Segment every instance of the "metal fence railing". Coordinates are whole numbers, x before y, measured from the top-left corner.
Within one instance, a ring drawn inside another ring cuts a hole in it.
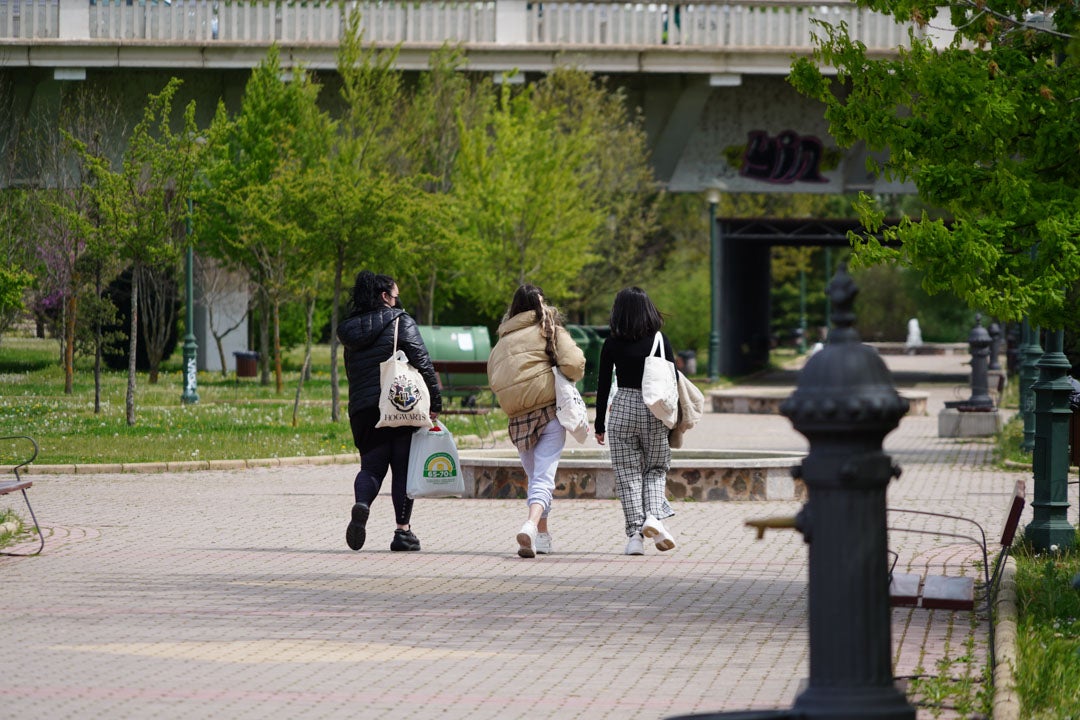
[[[0,40],[68,39],[190,45],[223,42],[259,44],[284,43],[331,45],[339,42],[348,13],[359,12],[366,42],[435,45],[446,43],[471,45],[496,44],[523,47],[542,45],[570,46],[584,51],[614,47],[648,48],[662,46],[710,49],[784,49],[810,51],[815,20],[836,25],[846,21],[851,35],[872,50],[893,50],[906,43],[908,26],[844,0],[811,3],[804,0],[703,0],[669,3],[613,2],[524,2],[520,0],[430,1],[363,0],[346,2],[265,0],[0,0]]]

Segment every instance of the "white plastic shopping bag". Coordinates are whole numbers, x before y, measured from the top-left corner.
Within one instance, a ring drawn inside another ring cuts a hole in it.
[[[551,366],[555,379],[556,409],[556,415],[559,422],[578,442],[583,442],[587,439],[589,432],[588,414],[586,405],[575,384],[562,373],[557,366]]]
[[[413,433],[410,449],[406,490],[407,495],[410,499],[440,497],[459,497],[465,494],[464,482],[455,441],[450,431],[437,424],[430,428],[421,428]]]

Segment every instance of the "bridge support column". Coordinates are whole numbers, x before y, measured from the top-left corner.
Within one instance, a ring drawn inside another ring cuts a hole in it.
[[[720,221],[716,230],[722,235],[719,247],[720,361],[719,374],[725,376],[740,376],[768,366],[770,346],[770,245],[731,240],[725,222]]]

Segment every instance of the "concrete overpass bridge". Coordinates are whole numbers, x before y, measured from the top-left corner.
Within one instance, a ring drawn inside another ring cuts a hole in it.
[[[0,2],[0,67],[220,69],[249,68],[258,63],[271,43],[280,45],[286,63],[302,63],[313,69],[334,69],[336,48],[348,15],[359,12],[366,40],[385,47],[401,44],[400,67],[423,71],[431,51],[445,43],[460,45],[472,70],[545,72],[568,60],[593,72],[708,75],[724,74],[785,75],[791,56],[809,53],[814,21],[847,24],[852,35],[875,53],[888,55],[907,42],[907,27],[845,0],[703,0],[663,3],[600,0],[591,2],[495,0],[297,2],[277,0],[4,0]]]
[[[427,68],[431,54],[447,43],[461,48],[465,71],[492,73],[500,80],[513,70],[519,82],[567,64],[610,77],[642,111],[658,179],[672,192],[784,192],[789,193],[906,192],[912,190],[867,176],[862,148],[840,152],[828,134],[821,106],[797,94],[784,80],[794,57],[810,55],[817,22],[846,26],[875,55],[888,58],[908,43],[908,27],[845,0],[698,0],[677,2],[476,0],[340,2],[269,0],[0,0],[0,86],[7,80],[14,118],[49,118],[66,82],[90,82],[125,100],[134,119],[149,92],[157,92],[172,75],[185,80],[180,102],[196,99],[200,125],[207,125],[219,99],[236,109],[249,72],[275,43],[287,68],[302,65],[327,78],[336,74],[336,51],[349,13],[360,13],[365,41],[384,48],[399,47],[398,67],[417,72]],[[722,374],[743,372],[760,363],[768,327],[768,245],[790,243],[791,239],[744,238],[729,227],[721,256],[720,304],[722,308],[756,307],[752,318],[724,313]],[[42,179],[24,176],[18,167],[0,171],[0,185],[38,185]],[[935,43],[949,42],[950,32],[933,29]],[[842,236],[821,237],[816,242],[842,243]],[[14,125],[0,122],[0,134]]]
[[[674,2],[477,0],[364,0],[342,2],[273,0],[0,0],[0,77],[6,76],[14,87],[14,115],[46,117],[62,83],[83,80],[103,83],[135,101],[160,88],[168,75],[183,77],[206,122],[219,97],[236,104],[248,73],[276,42],[286,67],[301,65],[320,73],[334,73],[338,44],[349,14],[359,12],[365,40],[379,47],[400,47],[397,65],[408,72],[425,70],[432,52],[448,43],[462,49],[465,70],[502,74],[517,70],[521,79],[567,64],[607,76],[626,89],[631,102],[642,109],[659,179],[675,192],[725,191],[840,192],[851,189],[882,189],[865,176],[863,156],[856,152],[833,162],[821,107],[795,93],[784,80],[794,57],[810,55],[816,22],[846,26],[876,56],[889,56],[908,43],[908,27],[845,0],[692,0]],[[30,178],[7,178],[16,183]]]

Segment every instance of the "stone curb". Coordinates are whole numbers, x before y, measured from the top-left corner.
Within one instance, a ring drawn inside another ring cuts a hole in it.
[[[995,666],[993,670],[994,694],[992,714],[993,720],[1020,720],[1020,700],[1015,687],[1014,669],[1016,665],[1016,632],[1017,620],[1015,566],[1014,558],[1008,557],[1002,571],[1002,575],[994,609],[995,616],[993,641],[995,658]]]
[[[53,465],[33,464],[19,470],[21,475],[72,475],[179,472],[215,470],[240,470],[258,467],[311,466],[342,464],[355,464],[360,462],[359,453],[354,452],[334,455],[247,459],[231,459],[223,460],[126,463],[78,464]],[[460,443],[482,442],[477,436],[462,436],[457,438]],[[13,465],[0,466],[0,474],[13,472]],[[461,449],[471,449],[466,445]]]
[[[304,466],[359,463],[359,455],[355,453],[338,455],[230,460],[199,461],[155,462],[111,464],[34,465],[23,468],[20,473],[24,475],[68,475],[181,472],[215,470],[239,470],[258,467]],[[0,467],[0,473],[10,472],[10,467]]]

